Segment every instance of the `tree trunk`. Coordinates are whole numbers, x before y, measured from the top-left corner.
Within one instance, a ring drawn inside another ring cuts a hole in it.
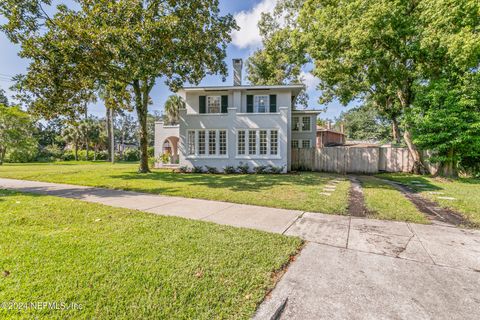
[[[110,108],[110,113],[109,111],[110,117],[110,134],[111,134],[110,138],[111,138],[110,142],[111,152],[111,162],[112,164],[115,163],[115,146],[114,127],[114,112],[113,108]]]
[[[75,161],[78,161],[78,142],[76,139],[74,142],[74,151]]]
[[[86,153],[86,161],[90,160],[89,159],[89,142],[88,133],[89,135],[88,128],[88,110],[86,106],[85,113],[85,135]]]
[[[106,107],[106,121],[107,139],[107,143],[108,161],[111,161],[112,157],[111,148],[111,134],[112,136],[110,121],[110,108]]]
[[[448,152],[448,156],[447,160],[441,163],[438,171],[437,174],[438,175],[445,177],[453,178],[457,178],[458,176],[458,172],[456,163],[454,159],[454,151],[452,147]]]
[[[422,162],[422,160],[419,152],[415,145],[413,144],[410,131],[407,128],[404,133],[404,139],[406,143],[409,150],[409,152],[412,157],[414,162],[413,165],[412,172],[415,174],[425,174],[427,173],[425,168]]]
[[[393,140],[396,144],[400,144],[400,133],[397,119],[395,118],[393,119],[392,120],[392,134]]]
[[[153,80],[145,80],[141,81],[135,80],[133,84],[134,91],[135,95],[135,102],[140,129],[140,163],[138,173],[146,173],[150,172],[148,164],[148,140],[147,121],[149,94],[150,91],[153,86],[154,82]]]
[[[3,165],[4,160],[6,153],[6,148],[2,148],[4,147],[0,148],[0,165]]]
[[[97,146],[94,146],[94,157],[93,161],[96,161],[97,155]]]

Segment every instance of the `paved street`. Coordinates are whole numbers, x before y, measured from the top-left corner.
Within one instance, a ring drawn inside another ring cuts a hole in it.
[[[161,215],[175,216],[301,237],[307,241],[306,246],[259,309],[256,319],[269,319],[281,306],[285,306],[280,319],[480,319],[480,231],[435,225],[424,225],[304,212],[212,201],[163,196],[97,188],[7,179],[0,179],[0,188],[75,199],[118,207],[136,209]]]

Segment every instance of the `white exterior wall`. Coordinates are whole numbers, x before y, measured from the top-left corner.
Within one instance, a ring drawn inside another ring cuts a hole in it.
[[[306,116],[310,117],[310,130],[308,131],[291,131],[291,140],[310,140],[311,145],[311,149],[316,147],[316,126],[317,114],[315,114],[299,111],[293,111],[291,117],[297,117],[301,118]],[[289,123],[293,126],[292,119]],[[290,146],[291,148],[291,144],[290,142]],[[300,147],[301,149],[301,144]],[[291,151],[290,154],[291,156]]]
[[[180,129],[178,125],[174,126],[172,126],[164,125],[163,121],[159,121],[155,122],[155,131],[154,152],[155,158],[158,158],[162,153],[163,144],[167,138],[172,137],[179,137],[179,135]]]
[[[180,141],[179,145],[180,165],[185,166],[213,166],[221,171],[226,165],[238,166],[241,162],[249,164],[251,168],[261,165],[272,165],[289,170],[290,162],[290,147],[289,126],[291,115],[291,90],[230,90],[228,91],[210,91],[180,92],[186,103],[186,109],[180,111]],[[278,130],[278,155],[274,156],[269,155],[243,156],[237,156],[237,129],[273,129]],[[197,129],[223,129],[227,131],[227,156],[189,156],[186,149],[187,145],[187,131]],[[277,113],[246,113],[246,95],[272,95],[277,95]],[[199,114],[199,99],[200,95],[228,95],[228,114]]]

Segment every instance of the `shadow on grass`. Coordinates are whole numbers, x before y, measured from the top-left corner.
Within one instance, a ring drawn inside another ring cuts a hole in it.
[[[388,180],[396,183],[400,183],[408,187],[412,192],[417,193],[428,191],[437,192],[444,189],[438,186],[433,184],[427,179],[423,177],[419,176],[408,176],[404,174],[380,174],[382,175],[372,176],[372,178]],[[378,183],[372,182],[368,184],[362,186],[365,188],[383,188],[387,186],[384,181],[378,181]]]
[[[166,172],[153,172],[148,174],[138,174],[134,173],[128,174],[111,175],[110,178],[132,181],[147,181],[165,183],[166,185],[181,184],[178,188],[170,188],[166,187],[150,188],[149,187],[141,188],[133,187],[137,190],[159,193],[182,189],[182,184],[186,189],[190,186],[199,186],[214,189],[225,189],[235,192],[242,192],[246,191],[253,192],[262,192],[277,186],[287,185],[300,187],[321,185],[331,180],[334,176],[326,174],[307,173],[297,174],[281,174],[277,175],[267,174],[251,174],[245,175],[235,174],[231,175],[215,174],[195,174],[193,173],[185,174]]]

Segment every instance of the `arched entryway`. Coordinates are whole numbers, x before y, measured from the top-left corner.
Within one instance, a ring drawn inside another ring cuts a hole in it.
[[[170,136],[164,140],[162,147],[162,153],[165,158],[164,159],[164,163],[171,164],[177,164],[179,159],[178,152],[178,144],[179,138],[174,136]]]

